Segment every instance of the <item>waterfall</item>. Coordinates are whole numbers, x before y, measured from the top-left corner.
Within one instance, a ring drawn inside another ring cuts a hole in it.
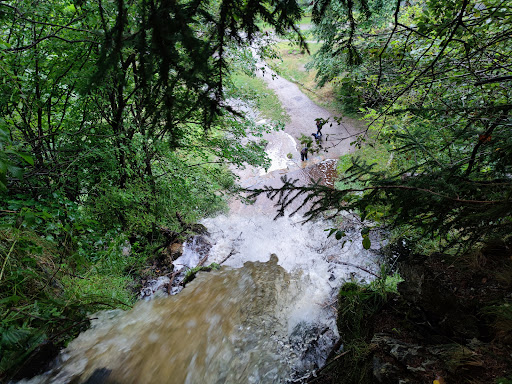
[[[368,281],[373,276],[367,272],[377,270],[379,239],[372,238],[372,249],[366,250],[361,246],[360,226],[356,216],[347,214],[337,223],[326,220],[304,222],[300,216],[287,216],[274,220],[275,210],[273,202],[261,196],[253,206],[232,201],[230,214],[202,220],[209,233],[190,239],[184,245],[183,255],[173,262],[176,272],[195,267],[200,261],[222,264],[221,269],[201,273],[179,293],[180,288],[166,289],[174,295],[139,301],[130,311],[104,311],[93,315],[92,326],[69,344],[47,373],[19,383],[44,384],[50,383],[127,384],[191,384],[300,383],[322,365],[337,340],[336,319],[336,293],[343,281],[350,280]],[[336,159],[325,159],[322,155],[312,156],[307,167],[297,161],[297,146],[290,133],[272,134],[267,150],[273,163],[270,170],[248,169],[238,172],[243,186],[280,185],[280,176],[285,174],[303,184],[321,178],[326,186],[332,186],[336,171]],[[160,277],[142,296],[153,297],[153,291],[170,284],[169,277]],[[326,230],[333,227],[342,228],[348,236],[344,243],[328,236]]]
[[[209,235],[202,235],[201,246],[193,239],[185,245],[184,255],[175,261],[177,268],[193,267],[207,253],[209,263],[223,263],[220,270],[201,273],[177,295],[140,302],[130,311],[107,311],[96,314],[91,328],[75,339],[61,355],[54,370],[25,383],[206,383],[277,383],[296,382],[323,364],[337,337],[334,310],[337,289],[343,280],[352,279],[364,280],[372,277],[359,269],[345,264],[352,264],[375,270],[375,251],[364,250],[361,245],[357,223],[347,217],[344,228],[354,240],[345,244],[327,236],[325,231],[332,223],[321,221],[302,223],[300,218],[284,217],[276,220],[266,211],[249,215],[242,212],[206,219],[202,222],[209,230]]]

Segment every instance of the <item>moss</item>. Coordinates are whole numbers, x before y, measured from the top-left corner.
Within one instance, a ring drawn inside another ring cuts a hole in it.
[[[213,270],[217,270],[220,269],[220,265],[216,263],[213,263],[208,266],[198,266],[187,271],[183,280],[183,286],[195,279],[196,276],[198,272],[202,271],[209,272]]]
[[[370,341],[373,334],[373,323],[374,315],[380,310],[387,300],[387,295],[371,286],[363,286],[353,282],[347,282],[340,288],[338,296],[338,310],[337,325],[343,347],[343,351],[328,362],[322,371],[323,383],[371,383],[373,379],[372,373],[371,348]]]

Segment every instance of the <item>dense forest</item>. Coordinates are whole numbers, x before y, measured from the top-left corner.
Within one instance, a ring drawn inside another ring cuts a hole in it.
[[[233,72],[253,73],[256,63],[251,46],[263,57],[273,54],[262,26],[271,26],[277,34],[291,36],[307,52],[307,42],[297,24],[306,11],[312,13],[312,34],[323,44],[307,66],[317,73],[318,87],[331,83],[340,107],[339,113],[364,119],[367,128],[353,143],[362,151],[346,157],[335,189],[316,184],[304,188],[285,178],[283,187],[254,190],[254,194],[266,193],[277,198],[282,211],[298,197],[313,204],[306,217],[312,219],[326,213],[335,218],[342,211],[357,211],[363,222],[363,246],[370,247],[370,232],[386,229],[394,242],[414,253],[459,257],[495,243],[509,259],[512,227],[512,117],[512,4],[501,0],[319,0],[307,5],[295,1],[173,0],[20,0],[0,2],[0,205],[0,378],[10,378],[25,367],[37,354],[53,354],[87,326],[87,314],[104,308],[129,307],[135,300],[133,281],[170,237],[185,237],[198,219],[226,210],[226,199],[241,192],[230,167],[248,165],[268,167],[264,141],[257,140],[269,126],[257,125],[233,107],[232,100],[248,96],[232,82]],[[510,295],[493,304],[501,310],[502,332],[511,331]],[[330,233],[343,240],[344,232],[334,229]],[[506,289],[511,289],[512,277],[509,266]]]

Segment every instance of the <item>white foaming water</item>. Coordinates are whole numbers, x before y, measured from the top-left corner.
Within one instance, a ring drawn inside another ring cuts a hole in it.
[[[295,139],[287,133],[283,132],[275,132],[267,145],[266,152],[271,161],[271,165],[268,170],[262,169],[259,171],[259,175],[261,176],[277,170],[284,169],[291,166],[297,166],[292,160],[287,157],[288,154],[297,154]]]
[[[187,269],[196,267],[205,257],[208,257],[208,251],[210,247],[210,241],[203,236],[194,236],[191,240],[184,243],[183,246],[183,254],[173,262],[175,272],[179,272]]]
[[[272,254],[278,255],[278,264],[299,280],[308,293],[297,301],[291,315],[288,328],[290,331],[299,323],[303,321],[311,323],[317,321],[333,326],[333,318],[318,318],[325,315],[319,308],[329,302],[343,281],[354,279],[361,281],[370,281],[373,277],[359,268],[346,264],[356,265],[377,273],[375,250],[365,250],[362,246],[358,226],[348,214],[345,221],[346,231],[350,240],[342,246],[343,242],[336,240],[334,236],[328,238],[326,230],[333,225],[327,221],[303,222],[302,217],[282,217],[274,220],[274,211],[250,216],[235,214],[203,220],[203,224],[210,230],[210,241],[212,245],[207,263],[213,262],[237,268],[242,268],[245,262],[267,262]]]

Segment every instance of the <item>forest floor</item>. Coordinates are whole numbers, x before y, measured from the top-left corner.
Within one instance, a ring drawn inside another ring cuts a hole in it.
[[[511,308],[512,268],[512,258],[511,244],[499,241],[489,244],[477,252],[458,257],[442,254],[435,254],[428,257],[410,254],[404,249],[400,250],[402,261],[397,265],[404,281],[398,285],[398,294],[390,295],[384,301],[370,299],[364,287],[357,294],[364,298],[348,312],[343,309],[350,302],[340,296],[338,326],[344,328],[345,332],[340,332],[345,351],[325,366],[319,375],[307,383],[438,383],[476,383],[512,384],[512,312]],[[359,332],[351,332],[356,325],[350,320],[359,313],[364,322]]]

